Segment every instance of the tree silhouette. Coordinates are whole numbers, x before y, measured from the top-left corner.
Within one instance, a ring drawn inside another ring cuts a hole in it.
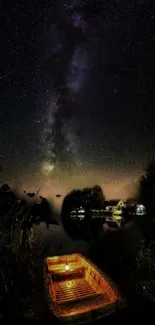
[[[69,215],[72,209],[80,207],[81,203],[82,205],[81,195],[82,191],[80,190],[74,190],[72,191],[66,195],[63,201],[61,214],[63,219],[63,217],[65,218]]]
[[[82,190],[74,190],[69,193],[69,195],[68,193],[64,199],[62,207],[62,215],[68,215],[71,211],[71,210],[75,208],[79,208],[81,206],[86,209],[102,209],[104,204],[105,197],[101,188],[99,185],[95,185],[94,187],[90,188],[85,188]]]
[[[9,192],[10,190],[10,188],[8,184],[6,183],[4,183],[0,188],[0,192]]]
[[[80,220],[76,219],[76,223],[72,218],[71,215],[71,211],[74,210],[78,210],[81,206],[84,210],[85,217],[82,223],[83,227],[83,230],[81,225],[80,227],[80,233],[82,230],[82,234],[86,235],[87,237],[87,233],[92,234],[93,229],[96,227],[97,232],[101,225],[102,221],[100,217],[97,219],[93,219],[92,216],[92,210],[94,209],[99,210],[103,209],[104,203],[104,195],[102,190],[100,186],[97,185],[91,188],[85,188],[82,190],[74,190],[72,191],[65,197],[63,202],[61,215],[63,226],[67,233],[71,234],[74,238],[78,237],[79,225]]]
[[[144,175],[140,178],[139,189],[139,193],[138,198],[140,203],[144,204],[144,205],[146,208],[147,214],[150,218],[154,217],[155,209],[155,160],[153,159],[152,159],[146,168]]]
[[[95,185],[92,189],[92,201],[95,209],[102,209],[104,205],[105,197],[103,192],[100,186],[99,185]]]
[[[36,277],[36,269],[43,251],[42,241],[40,237],[41,230],[35,226],[44,221],[48,227],[49,224],[56,224],[54,217],[54,212],[50,203],[43,197],[38,197],[38,193],[25,193],[24,199],[22,192],[20,197],[20,195],[12,191],[8,185],[4,184],[1,188],[0,193],[0,300],[4,301],[4,313],[6,304],[12,311],[13,302],[15,301],[14,309],[17,313],[16,305],[21,303],[21,299],[23,292],[27,292],[27,287],[29,287],[30,292]]]
[[[45,222],[48,229],[50,224],[58,224],[54,219],[53,211],[49,203],[46,198],[40,197],[39,203],[35,193],[28,193],[27,197],[29,197],[28,201],[26,197],[25,195],[25,199],[19,197],[12,192],[10,188],[7,184],[3,184],[0,190],[0,251],[5,245],[9,245],[12,251],[18,256],[18,254],[20,247],[31,243],[33,231],[34,226],[35,226],[42,222]]]

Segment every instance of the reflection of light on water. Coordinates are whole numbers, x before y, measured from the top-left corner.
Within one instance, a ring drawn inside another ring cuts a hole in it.
[[[72,214],[69,216],[73,219],[76,219],[78,221],[79,220],[83,220],[85,217],[85,215],[77,214]]]

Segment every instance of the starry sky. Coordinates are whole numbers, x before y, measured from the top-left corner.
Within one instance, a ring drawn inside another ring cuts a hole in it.
[[[114,1],[61,0],[43,1],[15,1],[2,0],[0,4],[0,56],[1,60],[0,81],[0,164],[3,169],[1,173],[1,181],[8,181],[30,190],[35,190],[41,186],[44,195],[51,196],[61,192],[62,197],[73,188],[99,184],[103,187],[106,197],[125,197],[133,194],[134,186],[146,163],[155,153],[155,100],[153,78],[155,74],[154,21],[154,3],[146,0]]]

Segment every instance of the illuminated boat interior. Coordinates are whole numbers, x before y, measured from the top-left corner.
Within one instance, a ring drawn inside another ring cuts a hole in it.
[[[68,320],[74,316],[79,317],[93,312],[91,311],[98,311],[100,316],[115,308],[116,304],[120,301],[120,296],[117,289],[112,286],[109,280],[105,279],[105,276],[90,262],[86,258],[79,254],[74,254],[65,256],[49,257],[45,259],[45,280],[47,292],[50,303],[50,309],[55,316],[61,320],[67,319]]]

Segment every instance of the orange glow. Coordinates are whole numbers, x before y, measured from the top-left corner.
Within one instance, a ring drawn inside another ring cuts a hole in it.
[[[51,311],[59,320],[72,321],[78,318],[91,317],[91,311],[96,310],[97,314],[99,311],[99,317],[103,316],[109,312],[113,311],[120,305],[125,302],[120,296],[119,292],[109,279],[89,261],[86,258],[79,254],[71,254],[73,255],[50,257],[45,260],[46,269],[45,276],[45,286],[46,292],[49,298],[49,307]],[[67,259],[68,264],[65,263]],[[48,286],[46,287],[47,282]]]

